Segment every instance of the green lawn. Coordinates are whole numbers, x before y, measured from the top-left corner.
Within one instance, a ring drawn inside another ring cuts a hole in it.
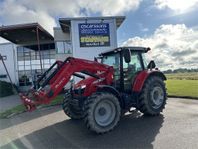
[[[182,80],[170,79],[166,81],[166,86],[168,90],[168,95],[181,96],[197,97],[198,97],[198,80]]]
[[[191,72],[187,73],[177,73],[165,74],[168,79],[181,80],[198,80],[198,73],[196,72]]]

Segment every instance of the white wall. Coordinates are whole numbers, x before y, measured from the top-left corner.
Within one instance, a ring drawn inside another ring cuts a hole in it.
[[[64,33],[60,27],[56,27],[52,28],[54,29],[54,37],[55,41],[65,41],[70,40],[70,34],[68,33]]]
[[[2,43],[4,44],[0,44],[0,53],[2,56],[6,56],[8,58],[5,60],[4,61],[10,75],[11,79],[16,85],[18,84],[18,80],[17,65],[17,59],[16,46],[14,44],[10,43]],[[0,75],[6,75],[6,72],[1,60],[0,61]],[[10,82],[8,76],[6,77],[8,78],[0,78],[0,80]]]
[[[110,39],[110,46],[104,47],[80,47],[79,34],[79,29],[78,24],[81,23],[85,23],[85,20],[81,20],[83,19],[79,20],[72,20],[71,22],[72,38],[73,56],[79,58],[87,59],[92,60],[102,52],[107,51],[105,50],[113,49],[117,47],[117,35],[116,20],[114,19],[106,19],[102,22],[105,23],[109,23]],[[91,20],[87,19],[87,23],[101,23],[101,19],[93,20]]]

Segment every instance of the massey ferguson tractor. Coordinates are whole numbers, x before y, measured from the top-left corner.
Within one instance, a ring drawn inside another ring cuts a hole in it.
[[[71,84],[71,88],[67,90],[64,97],[62,106],[64,113],[72,119],[83,119],[88,129],[97,133],[105,133],[112,130],[116,126],[120,119],[121,115],[129,111],[133,107],[135,108],[144,114],[154,116],[163,111],[166,103],[167,95],[164,81],[166,80],[165,75],[156,68],[153,60],[147,65],[144,59],[144,54],[148,52],[151,48],[137,47],[121,47],[99,54],[100,64],[97,60],[93,61],[70,57],[63,61],[57,61],[38,79],[36,84],[31,89],[27,95],[20,94],[22,100],[28,111],[34,110],[38,105],[50,103],[59,93],[63,91],[64,86],[70,81],[73,76],[77,77],[81,79],[77,84]]]

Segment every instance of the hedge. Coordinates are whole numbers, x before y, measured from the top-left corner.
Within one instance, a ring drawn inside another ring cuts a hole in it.
[[[14,94],[13,89],[11,83],[6,82],[4,81],[0,81],[0,97],[5,97],[6,96],[13,95]]]

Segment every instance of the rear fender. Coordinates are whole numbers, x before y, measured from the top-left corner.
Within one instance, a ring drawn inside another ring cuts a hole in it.
[[[156,76],[160,77],[164,80],[167,80],[165,75],[160,71],[156,70],[151,71],[147,70],[140,72],[136,77],[132,87],[132,90],[135,92],[140,92],[142,89],[145,82],[148,78],[152,76]]]
[[[120,104],[123,109],[124,105],[124,102],[120,94],[114,87],[107,85],[98,85],[97,88],[98,86],[97,91],[100,92],[109,92],[116,96],[119,100]]]

